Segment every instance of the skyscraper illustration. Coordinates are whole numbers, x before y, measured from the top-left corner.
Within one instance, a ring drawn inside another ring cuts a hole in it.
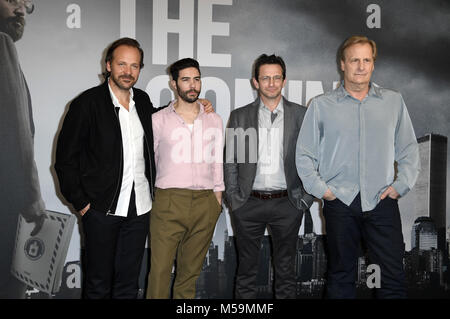
[[[428,251],[432,249],[437,249],[438,243],[438,236],[436,228],[434,223],[432,219],[428,217],[420,217],[416,219],[416,220],[413,226],[411,234],[411,247],[412,249],[416,248],[423,251]]]
[[[418,138],[421,168],[416,184],[409,193],[399,200],[399,204],[402,218],[403,233],[405,237],[406,250],[412,249],[411,237],[407,235],[411,230],[416,219],[420,217],[430,217],[433,221],[437,230],[438,242],[438,249],[445,251],[446,242],[446,187],[447,165],[447,137],[435,134],[428,134]]]

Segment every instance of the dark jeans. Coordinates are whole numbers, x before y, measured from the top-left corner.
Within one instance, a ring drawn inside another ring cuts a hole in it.
[[[260,249],[265,230],[267,226],[272,239],[273,247],[273,262],[275,275],[274,282],[276,299],[296,298],[295,260],[297,239],[303,213],[292,205],[287,196],[277,199],[263,200],[251,196],[243,206],[232,212],[233,223],[238,255],[238,268],[236,280],[235,298],[257,299],[257,275]]]
[[[349,207],[338,199],[331,201],[325,201],[324,212],[328,242],[328,269],[327,298],[356,298],[356,288],[355,284],[357,272],[357,262],[359,254],[360,243],[363,239],[368,249],[370,263],[380,265],[381,277],[381,287],[376,289],[376,298],[406,298],[405,277],[403,266],[404,246],[400,215],[397,201],[388,197],[380,201],[372,211],[362,212],[359,193]]]
[[[83,293],[85,299],[137,299],[139,275],[149,227],[149,213],[137,217],[133,190],[130,202],[128,217],[112,216],[92,209],[88,210],[82,218],[85,240],[85,259],[86,277]]]

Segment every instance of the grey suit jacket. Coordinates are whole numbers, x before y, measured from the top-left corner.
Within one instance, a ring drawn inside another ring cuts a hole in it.
[[[253,133],[254,138],[258,139],[258,112],[260,104],[259,98],[252,103],[231,112],[227,127],[225,148],[224,173],[225,184],[226,188],[225,193],[226,200],[232,211],[242,206],[248,199],[252,190],[257,168],[258,143],[249,143],[250,137],[240,140],[236,135],[237,129],[241,129],[251,135],[251,131],[256,132],[256,137]],[[296,170],[295,159],[296,144],[299,132],[306,110],[306,108],[298,104],[290,102],[283,97],[284,115],[284,140],[283,145],[284,155],[284,167],[289,199],[295,207],[301,210],[307,210],[313,203],[314,197],[305,191]],[[242,155],[245,150],[245,157]]]

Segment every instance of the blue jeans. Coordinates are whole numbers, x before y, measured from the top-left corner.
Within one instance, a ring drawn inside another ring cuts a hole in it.
[[[360,243],[362,239],[367,246],[370,263],[380,265],[381,275],[381,287],[376,289],[376,298],[406,298],[405,273],[403,267],[404,246],[400,215],[397,201],[388,197],[380,201],[372,211],[362,212],[359,193],[349,207],[338,199],[331,201],[325,201],[324,210],[328,247],[327,298],[338,299],[356,298],[356,290],[357,262],[360,250]]]

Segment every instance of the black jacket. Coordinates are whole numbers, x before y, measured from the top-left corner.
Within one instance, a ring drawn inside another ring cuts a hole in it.
[[[89,202],[94,210],[114,215],[120,191],[123,169],[123,160],[122,139],[118,114],[111,98],[107,80],[99,86],[89,89],[73,100],[66,115],[57,143],[55,169],[59,180],[61,192],[68,202],[72,204],[77,211],[82,210]],[[156,170],[155,171],[152,125],[152,113],[156,111],[153,107],[148,95],[142,90],[133,88],[135,106],[144,131],[144,141],[145,173],[149,182],[152,200],[154,197],[154,185]]]

